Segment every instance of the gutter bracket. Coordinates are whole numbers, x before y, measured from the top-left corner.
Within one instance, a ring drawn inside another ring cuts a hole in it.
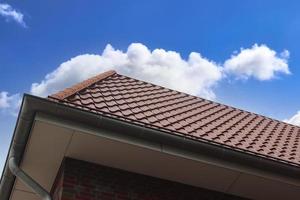
[[[11,157],[9,160],[9,168],[12,173],[17,177],[25,184],[30,188],[44,200],[52,200],[52,199],[49,193],[39,184],[34,180],[25,172],[20,168],[19,168],[17,163],[15,157]]]

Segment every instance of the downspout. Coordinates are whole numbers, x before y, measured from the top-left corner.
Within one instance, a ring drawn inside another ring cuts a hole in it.
[[[9,168],[12,173],[17,177],[26,185],[30,188],[44,200],[52,200],[52,199],[49,193],[39,184],[34,180],[25,172],[20,168],[19,168],[17,163],[15,157],[11,157],[10,159],[9,157]]]

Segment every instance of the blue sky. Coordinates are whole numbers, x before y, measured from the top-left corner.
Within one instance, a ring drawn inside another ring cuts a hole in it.
[[[46,94],[51,86],[57,90],[63,87],[80,80],[106,68],[93,62],[102,61],[106,57],[102,53],[105,47],[110,55],[120,50],[124,53],[117,56],[128,55],[137,52],[140,60],[149,50],[151,54],[151,62],[158,62],[158,67],[166,67],[167,73],[171,71],[174,76],[183,81],[187,80],[186,88],[179,87],[161,71],[154,76],[144,71],[145,63],[141,64],[141,67],[128,70],[122,63],[119,68],[115,64],[111,65],[120,71],[136,77],[206,97],[211,97],[217,101],[282,120],[290,118],[300,110],[300,94],[299,90],[300,82],[300,22],[299,1],[240,1],[236,0],[220,1],[213,0],[205,1],[140,1],[98,1],[79,1],[75,0],[55,1],[32,1],[1,0],[0,5],[0,92],[5,99],[6,106],[0,106],[0,171],[6,156],[16,119],[17,103],[23,93]],[[67,65],[81,70],[77,63],[87,65],[92,62],[92,66],[85,69],[90,71],[83,76],[67,71],[59,78],[53,80],[59,82],[54,83],[45,89],[38,87],[38,93],[31,89],[34,82],[41,86],[43,79],[46,84],[52,81],[44,77],[53,71],[52,76],[59,76],[54,70]],[[176,66],[182,61],[188,66],[192,65],[191,52],[198,52],[196,58],[195,77],[188,81],[190,72],[183,69],[178,70]],[[169,51],[174,51],[181,55],[180,61],[168,64],[163,61],[156,61],[152,54],[173,59]],[[261,70],[265,66],[269,66],[274,74],[261,79]],[[61,64],[75,57],[74,63]],[[162,49],[165,51],[153,53],[153,49]],[[110,49],[106,44],[111,44],[115,49]],[[90,54],[98,55],[92,59]],[[273,51],[277,55],[270,56]],[[137,64],[131,61],[130,65]],[[86,55],[78,58],[79,55]],[[111,55],[107,60],[112,59]],[[165,82],[160,81],[165,78]],[[65,84],[62,80],[67,80]]]

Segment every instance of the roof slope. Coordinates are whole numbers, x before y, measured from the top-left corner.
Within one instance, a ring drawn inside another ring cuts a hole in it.
[[[276,120],[221,104],[210,101],[197,97],[158,86],[118,74],[114,71],[108,71],[48,97],[65,104],[97,113],[100,113],[145,126],[166,131],[172,134],[177,134],[194,139],[211,143],[235,150],[241,151],[296,166],[300,166],[300,127],[295,126]]]

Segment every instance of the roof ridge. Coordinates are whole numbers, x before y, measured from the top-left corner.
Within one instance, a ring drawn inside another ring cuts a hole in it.
[[[95,83],[105,79],[117,73],[115,70],[111,70],[107,71],[92,77],[63,90],[48,96],[48,98],[52,98],[60,100],[62,100],[80,91],[85,88],[86,88]]]

